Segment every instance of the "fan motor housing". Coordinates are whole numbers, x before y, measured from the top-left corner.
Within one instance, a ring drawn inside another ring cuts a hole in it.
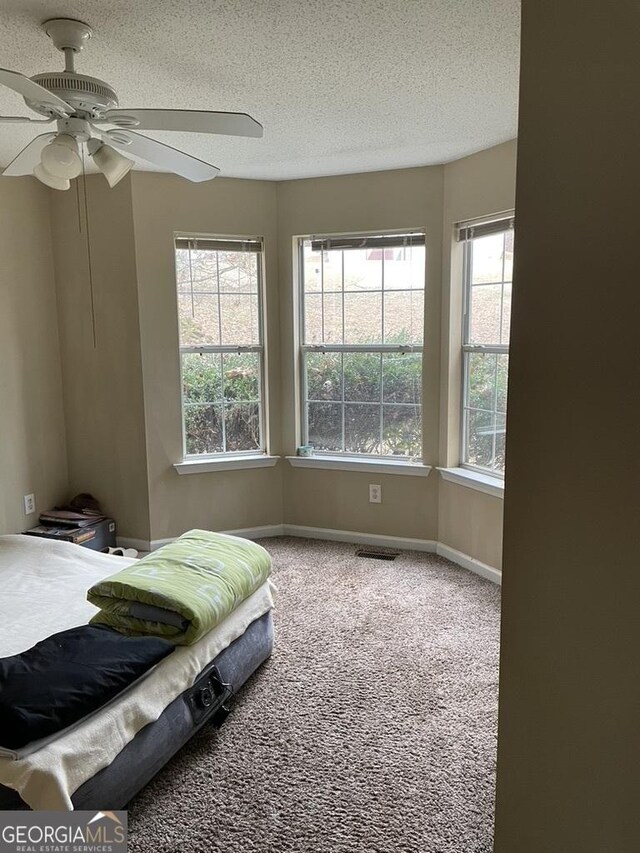
[[[113,88],[103,81],[86,75],[68,72],[45,72],[30,77],[33,81],[64,100],[78,112],[85,113],[95,119],[100,117],[107,111],[118,107],[118,98]],[[49,115],[51,111],[46,104],[28,100],[27,104],[36,111],[45,115]]]

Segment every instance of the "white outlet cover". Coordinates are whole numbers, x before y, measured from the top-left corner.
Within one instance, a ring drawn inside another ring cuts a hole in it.
[[[35,498],[34,494],[30,494],[23,497],[24,505],[24,511],[26,515],[34,514],[35,510]]]
[[[369,484],[369,502],[374,503],[381,503],[381,485],[377,484]]]

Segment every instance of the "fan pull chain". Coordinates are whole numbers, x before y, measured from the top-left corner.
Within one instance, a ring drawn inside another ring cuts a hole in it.
[[[79,185],[79,181],[75,181],[76,203],[77,212],[78,218],[78,230],[81,235],[82,232],[82,222],[80,204]]]
[[[84,146],[81,146],[82,158],[82,171],[83,191],[85,215],[86,229],[85,229],[87,248],[88,272],[90,296],[91,314],[93,345],[94,349],[97,349],[96,321],[95,312],[94,289],[92,267],[92,263],[90,233],[89,217],[87,195],[87,186],[85,164]]]

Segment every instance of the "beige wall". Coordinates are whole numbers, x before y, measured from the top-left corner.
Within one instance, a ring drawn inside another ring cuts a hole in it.
[[[95,343],[93,333],[90,273],[82,181],[78,181],[78,192],[51,192],[51,212],[54,249],[69,470],[69,486],[72,494],[87,490],[100,501],[105,511],[116,518],[119,535],[149,539],[149,508],[146,467],[142,378],[132,209],[130,180],[125,178],[113,191],[100,174],[87,179],[87,195],[95,324]]]
[[[454,226],[460,221],[512,210],[515,204],[516,141],[511,141],[448,164],[444,168],[442,314],[442,361],[440,395],[442,417],[440,421],[440,464],[446,467],[456,466],[460,463],[461,393],[462,362],[461,357],[462,331],[462,246],[454,240]],[[494,567],[501,567],[503,500],[453,483],[442,481],[439,490],[439,541]]]
[[[425,313],[425,343],[423,401],[423,437],[424,457],[426,464],[436,464],[438,457],[440,314],[443,168],[438,166],[284,182],[278,185],[278,226],[281,303],[281,334],[284,444],[287,453],[294,453],[299,439],[293,428],[299,408],[296,392],[295,360],[293,328],[295,310],[292,265],[294,235],[384,230],[408,227],[425,227],[427,236],[427,283]],[[433,473],[426,479],[395,475],[294,469],[287,465],[284,470],[285,486],[284,523],[367,531],[434,540],[437,535],[437,476]],[[368,486],[370,482],[382,484],[383,503],[378,506],[368,502]]]
[[[427,284],[424,389],[424,457],[433,466],[443,457],[439,446],[441,385],[440,350],[443,217],[450,240],[452,220],[513,207],[513,142],[445,167],[432,167],[274,183],[220,179],[210,185],[191,185],[170,176],[134,173],[132,183],[146,417],[146,433],[152,539],[163,539],[193,525],[224,529],[282,523],[355,530],[423,539],[438,539],[491,565],[500,566],[501,500],[453,485],[442,486],[435,471],[427,479],[394,475],[293,469],[284,461],[273,469],[178,476],[172,466],[181,456],[180,396],[173,249],[173,232],[255,234],[265,237],[267,273],[271,453],[294,453],[299,440],[295,430],[298,408],[294,340],[293,237],[304,234],[425,227],[427,232]],[[368,482],[381,483],[384,503],[375,506],[368,502]],[[444,175],[449,172],[449,187],[445,197]]]
[[[441,479],[438,491],[438,541],[489,566],[500,569],[502,565],[502,554],[503,502],[501,498]]]
[[[284,522],[289,524],[421,539],[435,539],[437,520],[437,491],[434,485],[436,478],[432,472],[429,478],[375,473],[297,468],[287,470],[284,509]],[[382,488],[382,504],[369,504],[368,487],[370,483],[380,484]]]
[[[517,203],[517,241],[510,370],[498,757],[496,853],[631,853],[640,849],[638,731],[640,701],[638,607],[640,600],[640,351],[638,327],[640,312],[637,253],[640,131],[638,41],[640,6],[635,2],[580,4],[555,0],[524,0]]]
[[[132,176],[135,237],[143,372],[151,536],[155,540],[174,536],[192,527],[225,530],[282,522],[282,485],[281,462],[276,468],[178,475],[172,465],[182,459],[182,436],[174,255],[174,232],[263,236],[265,241],[267,339],[271,343],[268,366],[270,401],[268,420],[272,452],[280,453],[280,385],[276,191],[276,183],[218,178],[213,183],[192,184],[173,176],[136,172]]]
[[[61,375],[58,351],[58,335],[48,197],[48,190],[30,178],[4,178],[0,183],[0,534],[17,532],[37,524],[37,514],[24,516],[23,494],[35,493],[37,513],[67,498],[67,472]]]
[[[434,470],[428,478],[292,468],[283,460],[274,468],[178,475],[173,466],[182,458],[182,435],[173,240],[175,233],[257,235],[265,238],[270,453],[293,454],[299,441],[295,428],[298,410],[294,328],[293,237],[313,233],[350,232],[425,227],[427,236],[423,429],[424,461],[434,467],[450,454],[450,434],[441,424],[451,402],[444,388],[451,369],[448,346],[441,351],[441,328],[452,326],[449,288],[452,222],[513,206],[513,142],[449,165],[276,183],[227,179],[196,185],[171,176],[136,172],[111,191],[100,175],[87,179],[96,341],[94,346],[83,192],[50,193],[71,491],[91,490],[118,522],[120,535],[145,540],[166,539],[194,526],[231,529],[283,523],[342,529],[440,541],[492,565],[500,565],[501,501],[452,484],[442,484]],[[381,483],[384,500],[380,506],[368,502],[368,483]]]

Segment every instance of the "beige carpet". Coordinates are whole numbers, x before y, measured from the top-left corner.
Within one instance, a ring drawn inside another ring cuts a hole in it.
[[[208,727],[196,736],[130,805],[130,852],[137,853],[374,853],[485,853],[491,851],[496,734],[499,619],[499,588],[437,556],[405,552],[393,563],[355,557],[353,545],[287,538],[263,540],[274,560],[274,579],[278,587],[275,655],[252,678],[235,702],[234,711],[219,733]]]

